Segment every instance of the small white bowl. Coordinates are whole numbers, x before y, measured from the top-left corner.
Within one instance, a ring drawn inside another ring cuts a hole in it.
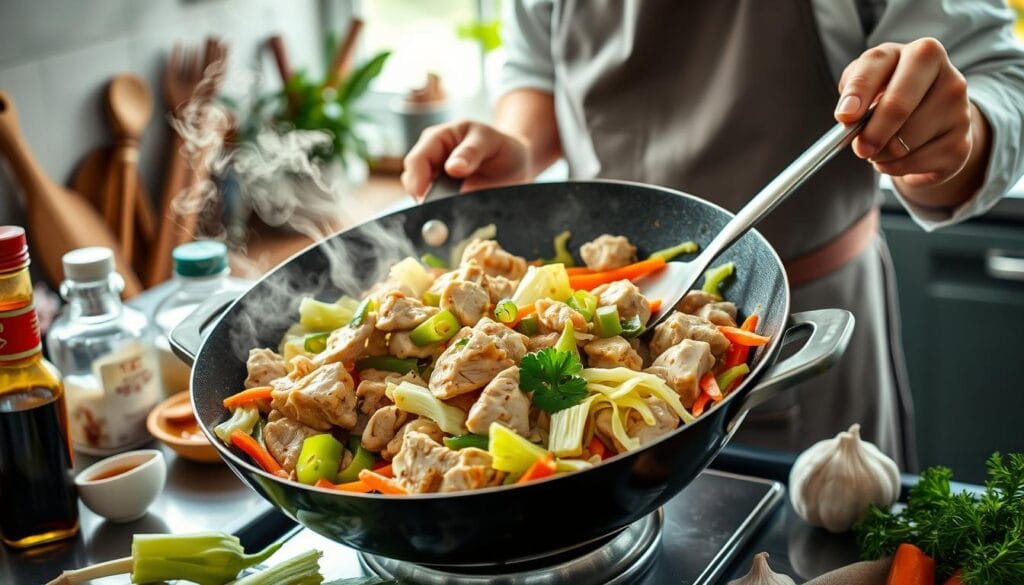
[[[88,467],[76,476],[75,481],[80,497],[87,507],[97,514],[113,522],[129,522],[142,517],[163,488],[166,477],[166,464],[162,453],[157,450],[148,449],[127,452],[104,459]],[[102,478],[105,474],[121,468],[130,468],[111,477]]]

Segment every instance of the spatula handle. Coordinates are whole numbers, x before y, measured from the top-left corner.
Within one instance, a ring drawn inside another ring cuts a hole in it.
[[[707,267],[723,251],[756,224],[781,203],[811,176],[838,153],[848,146],[867,123],[873,112],[873,106],[860,121],[850,125],[837,124],[806,150],[748,202],[705,248],[695,261],[696,264]]]

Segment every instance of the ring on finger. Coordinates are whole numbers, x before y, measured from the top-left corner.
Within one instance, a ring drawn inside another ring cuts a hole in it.
[[[895,138],[898,143],[903,147],[908,155],[911,151],[911,149],[907,143],[898,135],[896,135]]]

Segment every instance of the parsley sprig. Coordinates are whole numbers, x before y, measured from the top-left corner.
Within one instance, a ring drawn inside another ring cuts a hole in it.
[[[582,365],[578,357],[567,351],[557,351],[552,348],[546,348],[538,352],[525,355],[520,365],[520,388],[525,392],[533,392],[532,400],[534,405],[543,410],[552,413],[574,406],[583,400],[587,394],[587,382],[579,374],[582,370]]]
[[[908,542],[916,545],[935,560],[937,572],[943,579],[959,569],[963,571],[961,579],[965,585],[1024,583],[1024,454],[1011,454],[1006,462],[999,453],[994,453],[987,462],[989,478],[983,494],[977,497],[967,492],[953,494],[950,485],[952,474],[948,468],[934,467],[924,471],[920,480],[909,492],[907,508],[894,514],[873,505],[855,529],[862,554],[866,558],[877,558],[892,554],[900,543]]]

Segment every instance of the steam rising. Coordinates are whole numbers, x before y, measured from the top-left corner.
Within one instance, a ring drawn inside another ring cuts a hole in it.
[[[331,135],[322,131],[295,130],[282,134],[270,127],[260,127],[254,141],[228,145],[225,138],[234,124],[232,112],[221,101],[206,98],[225,71],[222,61],[209,66],[194,98],[169,122],[184,141],[184,152],[192,167],[193,182],[176,197],[172,205],[179,218],[219,211],[222,192],[214,178],[229,179],[237,188],[241,205],[251,210],[267,225],[300,233],[318,243],[325,257],[325,271],[305,274],[297,270],[279,271],[246,296],[246,301],[231,330],[231,343],[235,353],[243,362],[251,348],[264,345],[297,319],[297,306],[304,295],[332,301],[343,293],[355,296],[385,275],[390,265],[416,252],[406,236],[401,222],[363,224],[359,230],[359,243],[347,246],[340,238],[327,239],[341,227],[354,226],[356,217],[371,217],[370,208],[346,195],[351,189],[342,173],[325,173],[321,166],[312,161],[311,153],[331,141]],[[232,233],[220,222],[204,221],[191,235],[196,238],[234,239],[244,243],[231,247],[244,253],[245,234]],[[227,92],[245,96],[254,95],[259,79],[242,80],[242,91]],[[258,274],[268,269],[266,259],[250,259]],[[239,110],[249,111],[244,97]]]

